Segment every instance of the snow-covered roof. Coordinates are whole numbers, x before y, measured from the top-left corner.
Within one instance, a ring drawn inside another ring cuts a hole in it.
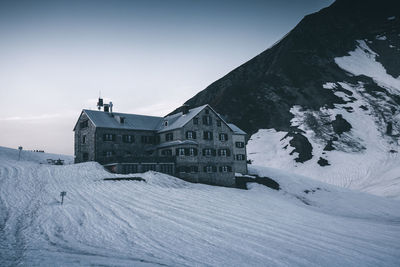
[[[84,109],[83,111],[97,128],[105,128],[135,130],[146,130],[157,131],[160,133],[181,128],[201,112],[207,105],[212,111],[213,109],[207,104],[189,110],[189,111],[186,115],[181,112],[164,117],[148,116],[144,115],[121,113],[114,112],[112,113],[101,111]],[[228,126],[236,134],[247,134],[234,124],[226,123],[224,119],[216,113]],[[124,122],[121,124],[120,117],[124,118]]]
[[[231,123],[228,123],[228,125],[232,130],[234,133],[235,134],[246,135],[246,132],[245,132],[235,125]]]
[[[96,127],[105,128],[125,129],[130,130],[150,130],[154,131],[159,129],[163,121],[162,117],[149,116],[133,114],[119,113],[114,112],[110,113],[102,111],[88,110],[83,110],[83,111],[93,123]],[[124,117],[124,123],[121,123],[118,119],[118,117]]]
[[[163,128],[159,130],[159,132],[163,132],[172,130],[177,129],[182,127],[197,115],[202,110],[207,106],[207,104],[189,110],[188,114],[184,114],[181,112],[164,117],[164,118],[163,122],[167,122],[167,126],[163,126]]]

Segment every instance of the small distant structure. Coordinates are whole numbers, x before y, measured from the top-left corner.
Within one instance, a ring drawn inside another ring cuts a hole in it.
[[[19,152],[18,157],[18,162],[20,160],[22,149],[23,151],[23,147],[21,146],[18,147]]]
[[[53,159],[47,159],[47,163],[53,165],[64,165],[64,160],[60,159],[55,160]]]
[[[67,193],[64,191],[63,190],[60,194],[61,198],[61,206],[63,204],[63,200]]]

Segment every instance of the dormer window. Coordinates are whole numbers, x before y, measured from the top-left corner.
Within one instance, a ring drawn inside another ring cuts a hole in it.
[[[123,124],[125,123],[125,117],[120,117],[120,123]]]
[[[168,121],[164,121],[164,127],[168,126]]]

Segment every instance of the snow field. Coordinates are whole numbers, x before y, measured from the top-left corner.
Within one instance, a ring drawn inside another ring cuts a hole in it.
[[[276,191],[254,183],[249,191],[243,190],[188,183],[170,176],[153,172],[139,174],[148,182],[130,181],[104,181],[103,178],[125,176],[109,174],[97,163],[89,163],[64,166],[54,166],[25,161],[21,162],[9,159],[0,153],[0,266],[14,265],[47,266],[56,264],[62,266],[101,265],[125,266],[140,265],[194,266],[396,266],[400,265],[400,202],[340,188],[315,181],[308,178],[272,169],[252,166],[250,171],[273,178],[281,184],[282,190]],[[62,190],[67,192],[64,205],[59,204],[59,194]]]

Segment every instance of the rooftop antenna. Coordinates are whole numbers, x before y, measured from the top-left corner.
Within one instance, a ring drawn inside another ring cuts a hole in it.
[[[99,98],[97,104],[98,109],[100,112],[101,108],[102,106],[103,108],[103,98],[101,98],[101,92],[99,89]]]

